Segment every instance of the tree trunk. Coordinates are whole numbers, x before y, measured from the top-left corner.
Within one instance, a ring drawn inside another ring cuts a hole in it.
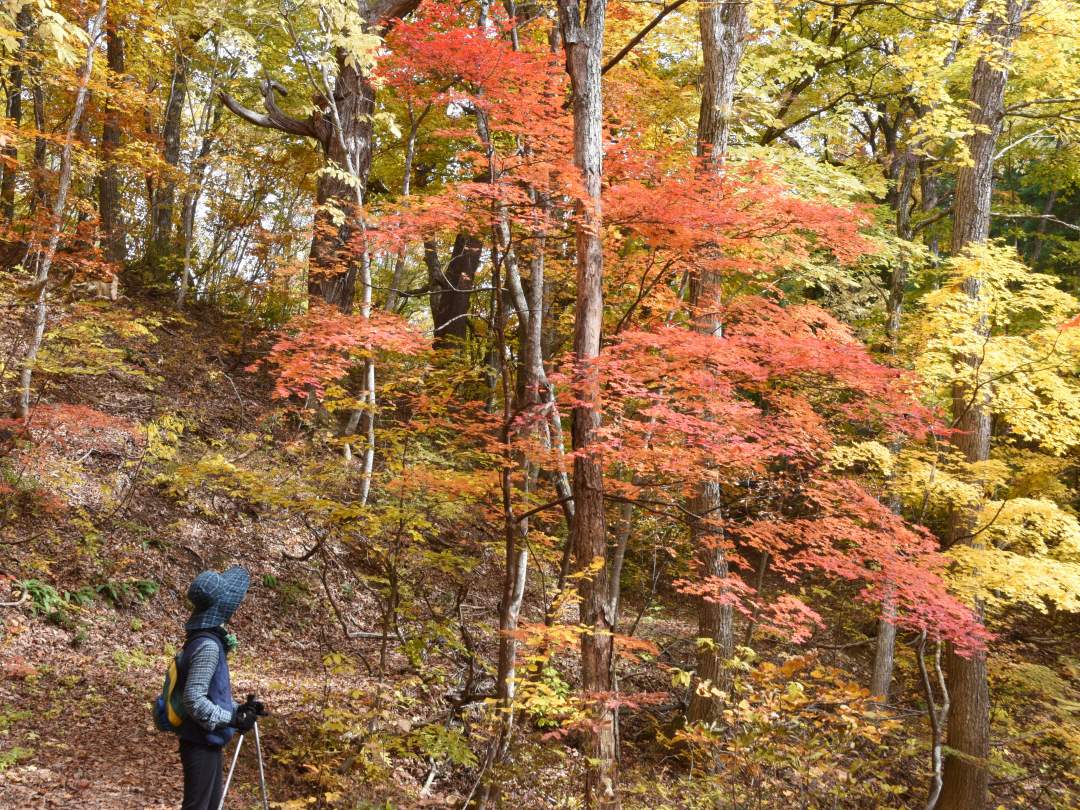
[[[16,16],[16,25],[20,33],[18,54],[8,73],[8,87],[5,113],[13,129],[18,129],[22,122],[23,71],[22,64],[27,38],[33,25],[30,7],[26,6],[21,9]],[[16,180],[18,169],[18,136],[12,138],[12,142],[3,149],[4,163],[2,180],[0,180],[0,211],[9,226],[13,223],[15,216],[15,202]]]
[[[11,226],[15,217],[15,201],[16,179],[18,168],[18,138],[13,136],[11,143],[4,147],[2,153],[4,157],[3,176],[0,182],[0,210],[7,224]],[[13,129],[20,127],[22,119],[22,88],[23,72],[20,61],[16,61],[8,71],[8,90],[5,113]]]
[[[46,137],[45,95],[41,80],[41,63],[39,58],[35,56],[30,58],[31,96],[36,135],[34,140],[32,189],[28,208],[31,218],[39,208],[46,208],[48,201],[46,160],[48,145]]]
[[[1058,194],[1058,190],[1056,187],[1050,190],[1049,194],[1042,210],[1042,216],[1039,221],[1036,230],[1036,235],[1033,241],[1029,262],[1034,267],[1040,260],[1045,241],[1044,238],[1048,223],[1048,218],[1052,213]]]
[[[609,597],[609,567],[607,562],[602,460],[593,454],[601,419],[600,379],[593,363],[599,355],[603,317],[603,260],[601,186],[603,155],[601,68],[607,0],[588,0],[583,18],[578,0],[559,0],[560,29],[570,81],[574,130],[574,163],[582,174],[586,197],[577,204],[576,249],[576,292],[573,351],[576,364],[572,432],[575,515],[570,535],[575,569],[586,574],[579,581],[581,637],[581,687],[587,698],[592,701],[592,715],[586,746],[588,761],[585,786],[585,803],[588,808],[619,808],[615,718],[610,702],[613,683],[614,618]]]
[[[729,142],[735,89],[749,27],[748,3],[740,2],[705,3],[698,14],[703,60],[702,96],[699,113],[697,151],[707,169],[718,174],[722,169]],[[734,653],[734,640],[732,606],[701,598],[698,608],[698,637],[703,640],[698,650],[696,678],[687,715],[689,722],[712,722],[718,715],[721,703],[712,690],[726,688],[728,682],[726,665]],[[726,553],[714,523],[720,518],[721,490],[718,481],[710,481],[701,485],[689,511],[698,516],[691,522],[691,543],[696,556],[698,575],[721,580],[728,576]],[[722,338],[720,308],[722,296],[722,279],[713,272],[703,271],[691,286],[690,302],[696,331]]]
[[[358,187],[365,190],[370,168],[373,130],[372,124],[375,102],[374,88],[369,77],[347,62],[347,54],[340,50],[333,100],[343,131],[329,133],[323,144],[327,160],[352,180],[325,174],[320,175],[317,186],[315,219],[308,274],[308,294],[349,313],[353,306],[359,269],[359,264],[349,244],[358,227]]]
[[[429,299],[434,328],[434,348],[447,348],[464,339],[468,333],[468,316],[473,284],[481,259],[482,241],[465,233],[459,233],[454,242],[449,260],[444,267],[439,258],[436,243],[432,240],[425,241],[424,254],[432,293]]]
[[[50,269],[58,248],[64,225],[64,216],[72,175],[72,151],[89,95],[88,88],[93,69],[94,56],[104,25],[108,0],[101,0],[98,8],[87,24],[87,49],[71,115],[61,151],[57,191],[53,206],[50,235],[42,247],[34,282],[38,292],[33,308],[33,328],[24,358],[21,374],[21,386],[19,412],[21,418],[29,419],[33,368],[42,344],[46,327]]]
[[[941,643],[936,644],[935,659],[935,668],[941,700],[940,708],[930,679],[925,660],[925,647],[927,632],[923,630],[916,649],[918,666],[927,708],[927,712],[931,733],[931,783],[925,810],[934,810],[940,797],[942,786],[943,752],[941,729],[943,719],[949,716],[949,694],[941,664]]]
[[[882,616],[879,620],[870,688],[871,695],[883,701],[887,698],[890,690],[895,654],[896,627],[895,623],[895,604],[890,596],[886,594],[881,607]]]
[[[123,131],[114,101],[119,94],[117,86],[125,70],[125,51],[124,40],[117,28],[115,18],[108,21],[107,40],[107,62],[109,70],[109,92],[105,101],[101,148],[103,169],[98,179],[98,196],[99,218],[103,251],[108,260],[121,265],[126,257],[125,239],[120,216],[121,194],[118,168],[113,161],[113,154],[120,145]]]
[[[499,780],[489,771],[506,759],[515,722],[514,702],[517,682],[516,655],[518,644],[514,633],[518,630],[528,573],[528,518],[513,520],[509,502],[509,465],[503,475],[504,512],[508,520],[505,530],[505,565],[502,596],[499,607],[500,628],[496,694],[499,713],[499,726],[494,743],[489,750],[475,806],[483,809],[500,800]],[[524,433],[537,433],[542,444],[548,445],[546,425],[533,422],[529,417],[541,402],[541,384],[546,377],[542,352],[544,284],[544,240],[541,234],[538,238],[537,253],[532,262],[527,308],[519,313],[523,381],[515,412],[526,415]],[[540,470],[524,453],[518,453],[524,496],[529,498]],[[504,408],[505,429],[510,430],[511,413]],[[504,376],[504,399],[508,392]]]
[[[897,235],[902,239],[909,241],[914,237],[911,224],[911,207],[919,160],[909,149],[900,159],[899,181],[895,193],[895,206]],[[906,255],[902,255],[891,276],[887,303],[886,322],[886,335],[889,352],[895,352],[899,338],[903,303],[909,270],[909,262]]]
[[[318,109],[305,120],[285,115],[274,102],[274,91],[284,92],[281,87],[270,81],[264,82],[263,99],[268,114],[254,113],[223,92],[222,100],[232,112],[252,124],[291,134],[314,138],[320,145],[326,160],[340,175],[321,174],[317,184],[315,217],[308,272],[309,297],[320,299],[348,313],[353,307],[358,276],[366,266],[364,259],[357,260],[355,246],[350,245],[353,235],[364,230],[358,209],[366,187],[371,161],[375,95],[371,78],[362,73],[343,48],[336,53],[337,71],[331,98],[324,98],[325,88],[314,87]],[[383,0],[361,6],[367,28],[377,31],[416,8],[420,0]],[[365,283],[364,300],[370,300],[370,286]]]
[[[989,233],[995,149],[1002,127],[1009,51],[1018,34],[1025,0],[1007,0],[1007,19],[992,17],[987,31],[998,50],[992,61],[982,56],[975,66],[971,85],[972,121],[977,130],[966,139],[971,162],[958,170],[953,216],[951,246],[954,253],[962,251],[968,244],[986,242]],[[986,765],[990,750],[989,694],[985,651],[975,652],[965,659],[950,648],[946,661],[951,701],[947,738],[949,748],[959,753],[946,758],[941,792],[937,807],[941,810],[982,810],[986,805],[989,777]],[[954,443],[971,463],[989,459],[991,427],[986,391],[958,383],[953,390]],[[974,515],[957,515],[950,533],[952,542],[969,542]],[[979,281],[973,278],[963,284],[968,295],[976,299],[981,295]],[[973,385],[977,385],[979,357],[957,358],[973,369]]]
[[[987,763],[990,751],[990,702],[985,651],[975,651],[964,658],[950,646],[946,655],[946,665],[951,701],[947,730],[947,746],[959,754],[948,756],[945,762],[942,788],[937,807],[941,810],[981,810],[985,807],[989,782]],[[989,459],[991,431],[991,418],[985,394],[973,392],[967,385],[956,384],[953,391],[954,433],[952,441],[970,463]],[[974,525],[974,514],[955,514],[949,533],[949,542],[971,543],[970,533]],[[964,286],[970,296],[979,297],[979,284],[973,278]],[[973,366],[978,375],[978,358],[966,357],[960,360]],[[957,235],[954,227],[954,246]]]
[[[702,92],[698,124],[698,155],[714,167],[722,163],[728,146],[733,115],[733,103],[739,71],[749,29],[749,3],[736,0],[732,2],[709,2],[703,4],[699,13],[699,27],[702,44],[703,65]]]
[[[194,227],[198,203],[201,197],[208,160],[215,142],[215,133],[221,117],[221,105],[214,102],[212,94],[206,104],[211,105],[214,111],[207,110],[203,122],[203,134],[199,150],[190,169],[189,187],[184,194],[181,219],[183,242],[183,259],[180,282],[177,294],[176,305],[180,310],[184,307],[192,275],[191,270],[191,255],[193,247]]]
[[[881,615],[878,626],[870,688],[871,695],[883,702],[888,698],[895,660],[896,627],[894,623],[896,606],[887,590],[881,606]],[[895,192],[889,196],[895,211],[897,236],[909,242],[914,238],[911,219],[914,190],[920,161],[909,147],[902,156],[894,156],[896,183]],[[910,266],[906,250],[902,248],[901,256],[891,275],[886,313],[886,350],[895,355],[899,344],[902,310]],[[900,504],[895,496],[891,496],[893,511],[899,513]],[[895,134],[892,140],[895,152]],[[898,441],[894,451],[900,449]]]
[[[718,719],[722,705],[722,698],[712,690],[725,691],[730,685],[728,663],[734,654],[733,606],[702,598],[698,608],[698,630],[699,644],[696,676],[686,719],[693,723],[709,723]],[[721,493],[718,483],[710,482],[701,487],[698,496],[690,503],[690,511],[701,517],[692,520],[691,539],[697,561],[698,576],[719,581],[725,579],[729,573],[722,535],[709,522],[717,519]]]
[[[190,65],[190,57],[179,48],[175,54],[168,98],[166,103],[162,131],[165,162],[172,170],[179,166],[182,142],[182,122],[187,93],[188,70]],[[167,176],[155,191],[151,221],[150,249],[153,260],[160,263],[172,252],[172,240],[177,184],[175,178]],[[166,283],[170,269],[159,265],[155,270],[152,281],[158,283]]]

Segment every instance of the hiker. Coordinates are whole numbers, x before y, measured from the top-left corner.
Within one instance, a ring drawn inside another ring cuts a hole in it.
[[[249,575],[243,567],[235,566],[221,573],[209,570],[200,573],[190,585],[187,595],[195,610],[185,625],[186,641],[178,660],[183,680],[182,702],[185,716],[178,730],[180,738],[179,749],[184,779],[183,810],[218,810],[223,790],[223,748],[238,730],[242,735],[252,729],[258,717],[265,714],[263,704],[250,695],[242,705],[233,701],[227,655],[236,645],[236,638],[223,627],[243,600],[249,585]]]

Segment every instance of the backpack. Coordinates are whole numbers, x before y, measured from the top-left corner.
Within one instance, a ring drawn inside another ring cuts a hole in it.
[[[183,703],[184,682],[186,678],[186,662],[184,658],[187,646],[192,641],[201,637],[210,637],[209,633],[199,633],[186,640],[184,646],[169,660],[160,694],[155,701],[153,714],[156,728],[160,731],[179,734],[183,723],[187,715]]]

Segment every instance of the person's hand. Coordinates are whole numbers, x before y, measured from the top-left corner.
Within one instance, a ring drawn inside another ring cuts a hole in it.
[[[246,701],[235,709],[230,725],[242,734],[252,730],[259,716],[265,716],[267,712],[264,705],[255,699],[255,695],[248,695]]]
[[[247,697],[246,703],[254,707],[256,711],[256,715],[259,717],[267,716],[269,713],[262,702],[257,700],[255,694],[249,694]]]

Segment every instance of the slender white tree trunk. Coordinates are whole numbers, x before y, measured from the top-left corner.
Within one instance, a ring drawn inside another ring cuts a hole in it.
[[[100,0],[97,10],[87,23],[87,51],[80,74],[74,104],[62,148],[57,192],[52,211],[52,222],[50,234],[41,252],[34,281],[37,295],[33,308],[33,329],[27,348],[21,373],[21,390],[19,404],[20,418],[28,419],[30,411],[32,374],[44,337],[48,313],[49,277],[63,231],[64,215],[72,177],[72,149],[87,102],[89,81],[92,75],[96,49],[105,30],[107,0]]]

